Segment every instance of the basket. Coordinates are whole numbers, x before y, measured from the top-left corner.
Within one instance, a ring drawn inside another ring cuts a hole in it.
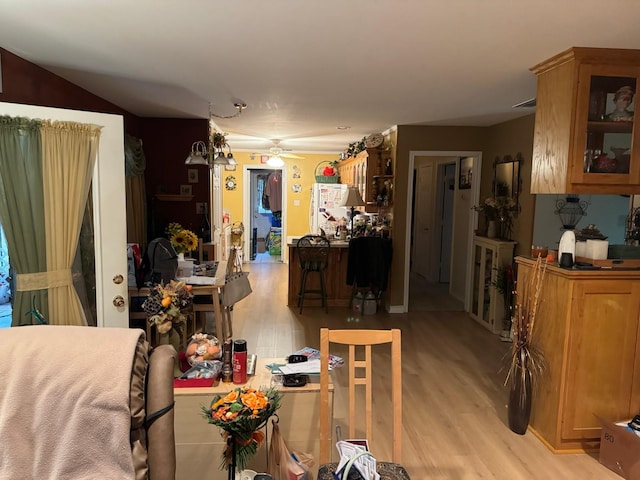
[[[315,169],[315,175],[316,183],[340,183],[340,175],[329,176],[325,176],[320,173],[326,166],[330,166],[332,162],[324,160],[320,162]]]

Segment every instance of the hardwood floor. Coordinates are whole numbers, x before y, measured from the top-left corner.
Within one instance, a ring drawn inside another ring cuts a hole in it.
[[[503,356],[510,347],[469,318],[467,313],[459,311],[425,311],[390,315],[383,312],[369,316],[355,316],[346,308],[330,308],[327,315],[322,308],[305,306],[302,314],[286,306],[287,288],[287,265],[280,263],[254,263],[246,266],[254,293],[235,306],[233,322],[234,337],[247,339],[249,352],[265,357],[283,357],[304,346],[319,347],[319,327],[340,328],[402,328],[403,380],[403,463],[413,480],[432,479],[542,479],[546,480],[567,479],[620,480],[619,476],[600,465],[596,456],[585,454],[553,455],[530,431],[522,436],[512,433],[506,423],[506,407],[507,391],[503,384],[504,374],[501,370]],[[381,373],[374,385],[375,392],[374,411],[376,427],[371,444],[373,452],[380,461],[390,458],[388,419],[382,412],[391,407],[384,365],[388,352],[375,355],[374,368],[378,365]],[[337,419],[344,418],[344,377],[338,368],[336,372],[335,415]],[[339,356],[345,352],[331,351]]]

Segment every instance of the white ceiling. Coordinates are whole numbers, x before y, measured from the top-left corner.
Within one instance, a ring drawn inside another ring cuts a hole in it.
[[[238,118],[216,121],[234,150],[268,150],[272,139],[282,139],[281,146],[299,152],[339,152],[369,133],[384,131],[396,125],[448,125],[487,126],[531,113],[532,109],[512,109],[512,105],[535,97],[536,78],[528,68],[572,46],[640,48],[640,0],[371,0],[48,0],[0,0],[0,46],[65,78],[141,117],[207,118],[209,101],[218,115],[234,114],[233,102],[242,101],[249,106]],[[337,126],[351,126],[347,131],[337,131]]]

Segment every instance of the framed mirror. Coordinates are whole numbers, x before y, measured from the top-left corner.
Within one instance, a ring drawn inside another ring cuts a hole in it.
[[[517,153],[513,158],[511,155],[506,155],[502,158],[496,157],[494,165],[493,194],[495,198],[502,197],[512,197],[517,206],[520,187],[520,168],[522,161],[522,157],[521,153]]]

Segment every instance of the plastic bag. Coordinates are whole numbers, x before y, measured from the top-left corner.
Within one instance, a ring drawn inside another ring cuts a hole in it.
[[[280,433],[277,420],[272,420],[272,435],[268,453],[268,472],[272,475],[274,480],[313,480],[313,476],[309,467],[313,465],[313,459],[312,455],[304,453],[292,454],[287,445],[285,440]]]

